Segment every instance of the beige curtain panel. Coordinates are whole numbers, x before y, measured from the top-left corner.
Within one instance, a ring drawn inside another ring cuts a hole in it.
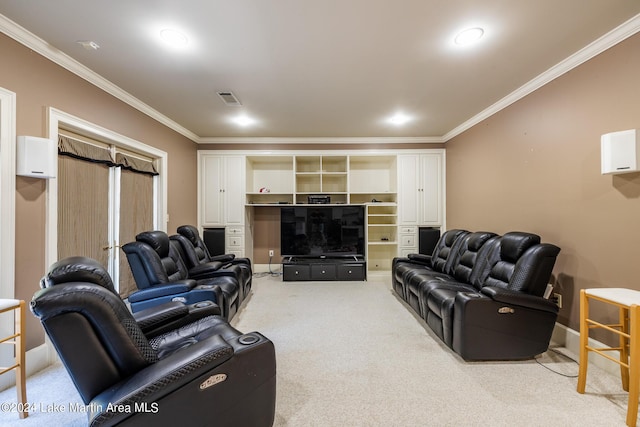
[[[116,164],[111,157],[109,150],[83,142],[61,135],[58,136],[58,153],[63,156],[67,156],[86,161],[97,163],[103,163],[109,166],[113,166]]]
[[[116,165],[125,169],[135,172],[151,175],[159,175],[153,163],[154,162],[147,161],[118,152],[116,155]]]

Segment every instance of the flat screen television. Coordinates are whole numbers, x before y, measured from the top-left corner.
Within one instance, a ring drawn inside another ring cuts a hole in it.
[[[364,211],[364,206],[346,205],[336,205],[332,206],[290,206],[281,208],[281,256],[319,257],[324,256],[364,255],[365,248]]]

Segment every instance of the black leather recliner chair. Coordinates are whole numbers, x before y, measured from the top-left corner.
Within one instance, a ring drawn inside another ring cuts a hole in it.
[[[168,235],[161,231],[149,231],[141,233],[136,236],[136,241],[125,244],[122,248],[126,255],[136,284],[140,291],[131,294],[128,299],[134,312],[138,310],[152,306],[155,301],[150,303],[147,299],[140,300],[140,293],[145,297],[147,293],[154,295],[164,296],[165,290],[170,290],[175,287],[189,287],[185,291],[183,297],[187,303],[196,302],[203,299],[213,299],[220,307],[225,318],[231,319],[238,309],[239,286],[235,277],[229,275],[216,277],[205,277],[193,278],[189,277],[187,268],[179,254],[176,244],[171,242]],[[199,295],[204,291],[215,294],[214,298]],[[169,295],[165,298],[170,300],[181,297]]]
[[[231,327],[223,318],[203,312],[198,320],[159,332],[167,324],[167,316],[159,315],[153,320],[153,313],[146,313],[143,326],[132,314],[114,290],[109,276],[97,262],[87,258],[75,257],[63,260],[53,265],[41,282],[42,289],[33,296],[30,309],[38,317],[72,379],[88,411],[88,425],[93,426],[134,425],[175,426],[180,424],[228,426],[271,426],[274,420],[276,388],[275,355],[273,343],[258,332],[243,334]]]
[[[250,258],[241,257],[237,257],[233,254],[227,254],[212,256],[209,251],[206,245],[200,236],[196,227],[189,225],[183,225],[177,228],[178,235],[183,236],[191,243],[185,250],[186,254],[185,258],[188,268],[195,268],[199,265],[211,262],[220,262],[226,265],[230,264],[240,268],[242,275],[239,281],[243,288],[243,293],[246,297],[249,293],[252,283],[253,276],[251,262]],[[190,245],[192,250],[188,249]]]
[[[195,248],[189,239],[180,234],[169,236],[169,239],[176,249],[187,269],[189,277],[195,279],[226,276],[233,277],[238,283],[238,307],[245,298],[245,275],[242,269],[238,265],[234,265],[230,263],[224,263],[220,261],[213,261],[197,263],[194,264]]]

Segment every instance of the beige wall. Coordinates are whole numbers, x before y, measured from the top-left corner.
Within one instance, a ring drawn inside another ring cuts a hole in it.
[[[47,136],[46,123],[47,108],[52,107],[162,150],[168,152],[168,211],[170,220],[167,229],[171,233],[181,224],[196,224],[197,216],[196,144],[44,58],[4,35],[0,35],[0,50],[3,64],[0,68],[0,87],[16,93],[17,115],[16,131],[18,135]],[[29,301],[38,287],[38,281],[45,271],[45,180],[17,177],[16,184],[16,297]],[[35,317],[27,314],[27,347],[32,348],[42,343],[44,337],[41,326]]]
[[[600,174],[600,136],[604,133],[640,127],[640,35],[635,35],[540,89],[447,143],[447,228],[466,228],[470,230],[488,230],[502,233],[512,230],[530,231],[541,235],[544,240],[562,248],[554,272],[558,291],[563,294],[564,305],[560,312],[559,321],[575,330],[579,329],[579,289],[593,287],[626,287],[640,290],[639,272],[640,250],[640,173],[614,176]]]

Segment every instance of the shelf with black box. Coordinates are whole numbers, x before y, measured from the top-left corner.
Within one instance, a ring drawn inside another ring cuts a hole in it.
[[[366,280],[366,263],[363,256],[357,256],[324,257],[285,257],[283,260],[283,281],[362,281]]]

